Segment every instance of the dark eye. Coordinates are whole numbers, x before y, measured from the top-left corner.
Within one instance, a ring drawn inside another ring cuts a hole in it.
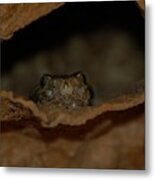
[[[50,75],[46,74],[42,76],[40,80],[40,86],[44,87],[45,86],[48,84],[49,84],[50,80],[51,82],[52,77]]]

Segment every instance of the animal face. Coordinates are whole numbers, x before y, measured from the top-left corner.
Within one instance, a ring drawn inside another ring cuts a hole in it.
[[[43,75],[40,80],[40,83],[33,91],[30,98],[36,102],[45,103],[49,102],[55,105],[59,106],[63,106],[68,108],[70,107],[74,108],[76,107],[90,105],[91,96],[91,92],[86,82],[86,79],[84,75],[80,72],[67,76],[52,76],[48,74]]]

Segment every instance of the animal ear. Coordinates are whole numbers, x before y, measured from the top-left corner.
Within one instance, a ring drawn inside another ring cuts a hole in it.
[[[44,74],[41,78],[40,81],[40,86],[44,87],[45,86],[49,83],[48,82],[52,80],[52,77],[49,75],[48,74]]]
[[[85,77],[83,73],[82,72],[78,72],[76,75],[76,76],[79,80],[84,81],[85,79]]]

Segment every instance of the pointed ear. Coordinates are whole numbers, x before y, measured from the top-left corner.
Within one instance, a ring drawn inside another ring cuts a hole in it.
[[[76,75],[76,76],[79,80],[84,81],[85,79],[85,78],[84,74],[80,71],[81,72],[77,72]]]

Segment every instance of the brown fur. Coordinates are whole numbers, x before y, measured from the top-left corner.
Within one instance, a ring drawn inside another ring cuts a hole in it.
[[[40,84],[32,90],[31,94],[30,95],[30,99],[38,103],[52,103],[53,105],[62,106],[68,108],[73,108],[90,105],[91,103],[92,93],[89,86],[86,82],[86,79],[84,75],[80,72],[67,76],[53,76],[46,74],[41,77]]]

